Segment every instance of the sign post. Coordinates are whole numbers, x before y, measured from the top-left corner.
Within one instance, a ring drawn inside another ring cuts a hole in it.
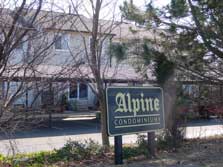
[[[148,132],[147,135],[148,150],[149,152],[150,158],[157,156],[156,155],[156,149],[155,136],[155,132]]]
[[[155,130],[164,128],[164,119],[165,119],[164,115],[163,94],[162,89],[158,87],[107,87],[106,92],[107,114],[107,128],[109,136],[115,136],[115,158],[119,158],[118,154],[122,158],[121,154],[122,146],[120,146],[122,142],[121,135],[135,133],[144,132],[148,132],[148,145],[150,145],[150,152],[152,156],[155,155],[155,134],[154,132]],[[115,163],[118,164],[122,163],[122,160],[115,159]]]
[[[114,142],[115,146],[115,163],[116,165],[123,164],[123,160],[122,149],[122,136],[120,135],[121,136],[115,136],[114,139],[115,144]]]

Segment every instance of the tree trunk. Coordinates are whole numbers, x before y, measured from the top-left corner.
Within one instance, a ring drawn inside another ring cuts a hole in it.
[[[106,112],[106,105],[105,94],[103,93],[100,99],[100,103],[101,119],[101,127],[102,139],[102,143],[104,147],[109,147],[109,138],[107,132],[107,122],[106,117],[107,119]]]
[[[176,117],[175,106],[177,97],[176,94],[177,88],[176,81],[174,81],[174,75],[172,75],[165,83],[163,86],[164,92],[164,101],[165,119],[165,127],[168,131],[172,133],[175,129],[176,121]]]
[[[92,37],[92,42],[90,46],[90,63],[89,63],[96,82],[98,93],[98,98],[100,103],[101,117],[101,126],[102,140],[103,146],[108,147],[109,147],[109,139],[107,134],[106,115],[106,104],[104,88],[104,83],[103,78],[101,74],[102,70],[101,72],[101,52],[98,52],[98,50],[101,46],[100,47],[100,43],[98,43],[99,35],[98,37],[99,31],[99,18],[102,2],[102,0],[96,0],[95,5],[94,5],[93,1],[91,1],[93,8],[93,21],[91,37]]]

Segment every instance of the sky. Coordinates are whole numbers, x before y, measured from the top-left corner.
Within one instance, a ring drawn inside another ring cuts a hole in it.
[[[103,4],[104,3],[105,5],[108,1],[110,5],[111,6],[102,7],[103,10],[101,12],[102,15],[105,15],[102,17],[106,17],[108,18],[114,16],[111,14],[116,13],[116,15],[119,15],[120,11],[119,10],[119,6],[122,5],[125,0],[104,0]],[[75,5],[81,2],[83,2],[85,9],[81,9],[84,11],[87,7],[87,10],[91,9],[91,6],[89,2],[91,0],[45,0],[48,1],[50,5],[50,3],[54,2],[54,3],[60,11],[60,7],[62,10],[64,9],[68,10],[69,3],[66,3],[72,1]],[[140,8],[143,9],[145,6],[150,0],[133,0],[134,5],[135,5]],[[169,3],[171,1],[169,0],[153,0],[154,5],[157,7],[161,7]],[[85,16],[89,14],[87,12],[83,12],[83,13]],[[93,0],[94,2],[96,1],[94,0]],[[129,1],[131,0],[126,0]],[[114,8],[115,5],[115,10]],[[91,11],[90,13],[92,13]]]
[[[133,0],[133,4],[142,9],[144,9],[146,4],[151,0]],[[157,7],[161,7],[168,4],[171,1],[169,0],[153,0],[153,4]],[[120,16],[119,6],[122,5],[125,0],[117,0],[117,4],[115,6],[116,8],[115,13],[117,13],[118,17],[120,17],[119,14]],[[111,14],[108,14],[108,18],[111,15],[112,11],[112,9],[104,9],[106,10],[102,11],[103,14],[107,12]],[[115,2],[115,0],[110,0],[113,1]],[[126,0],[128,1],[130,0]]]
[[[169,4],[167,3],[171,1],[169,0],[153,0],[155,5],[158,7],[160,7],[164,5]],[[146,2],[147,4],[149,0],[133,0],[133,3],[139,7],[141,7],[145,6]],[[118,0],[121,5],[125,0]]]
[[[133,0],[133,4],[142,9],[144,9],[145,5],[149,2],[151,1],[149,0]],[[166,5],[171,1],[169,0],[153,0],[153,4],[157,7],[161,7]],[[125,0],[118,0],[118,5],[116,6],[118,6],[122,5],[124,1],[127,1]],[[126,0],[128,1],[130,0]]]
[[[91,12],[87,12],[85,11],[90,11],[91,7],[90,3],[90,0],[43,0],[44,4],[44,9],[49,10],[53,9],[52,8],[53,5],[54,11],[67,12],[69,11],[69,7],[72,1],[73,5],[74,5],[82,3],[84,7],[82,10],[84,11],[81,13],[88,17],[92,17],[89,15],[93,13]],[[102,15],[101,19],[110,19],[112,18],[114,13],[115,13],[115,17],[120,18],[121,18],[120,12],[119,10],[119,6],[122,5],[125,0],[103,0],[103,4],[104,4],[108,3],[109,5],[102,7],[101,15]],[[23,1],[21,0],[0,0],[0,4],[4,4],[10,8],[12,8],[15,6],[13,5],[18,5]],[[133,0],[134,5],[135,5],[140,8],[143,9],[148,2],[150,2],[150,0]],[[161,7],[169,3],[171,1],[169,0],[153,0],[154,5],[157,7]],[[27,0],[27,3],[37,2],[39,1],[33,0]],[[94,3],[97,0],[93,0]],[[1,5],[0,5],[1,8],[3,6]],[[127,0],[125,1],[129,1],[131,0]]]

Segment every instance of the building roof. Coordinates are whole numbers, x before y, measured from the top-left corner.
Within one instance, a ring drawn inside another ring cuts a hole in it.
[[[88,80],[90,81],[94,79],[93,75],[89,66],[84,65],[77,68],[69,66],[63,67],[64,66],[46,65],[39,65],[37,66],[27,70],[14,68],[14,70],[9,70],[5,72],[2,79],[10,77],[14,74],[13,77],[14,75],[15,80],[23,78],[30,79],[30,81],[35,80],[48,79],[56,81],[75,80]],[[119,66],[115,67],[106,67],[104,71],[105,72],[101,74],[106,82],[121,82],[125,83],[130,82],[142,82],[146,79],[141,74],[136,72],[134,68],[130,66]],[[152,75],[151,71],[148,70],[149,80],[147,80],[146,81],[155,81],[155,77]]]
[[[91,32],[93,23],[92,18],[88,18],[83,15],[79,15],[59,12],[41,10],[38,15],[34,23],[34,28],[51,29],[67,31],[71,31],[84,32],[88,33]],[[149,30],[145,28],[137,26],[135,24],[124,22],[120,22],[108,20],[99,20],[99,28],[101,33],[106,34],[114,35],[114,41],[119,41],[140,38],[140,39],[147,38],[153,39],[158,36],[157,31],[153,30]],[[14,10],[3,8],[1,11],[1,16],[3,15],[5,16],[0,18],[0,24],[11,26],[13,20],[12,18],[15,13],[16,9]],[[28,9],[28,12],[21,13],[18,21],[22,27],[23,26],[29,25],[30,18],[35,14],[36,10]]]
[[[116,26],[112,32],[115,34],[114,38],[113,38],[115,42],[125,42],[129,40],[136,39],[156,39],[160,38],[160,37],[159,33],[161,32],[160,30],[150,29],[144,28],[146,27],[141,27],[135,25],[135,24],[123,22],[121,23],[119,23],[118,26]]]
[[[34,22],[31,28],[36,29],[47,29],[51,30],[70,31],[81,32],[90,33],[92,29],[93,22],[91,18],[88,18],[82,15],[78,15],[66,13],[50,11],[46,11],[42,10],[38,13],[37,17]],[[17,21],[17,26],[23,28],[27,28],[31,19],[35,14],[37,10],[29,9],[31,10],[27,9],[29,11],[24,11],[26,10],[25,8],[23,13],[21,12],[18,20]],[[12,25],[14,13],[18,9],[12,10],[4,8],[0,10],[1,14],[0,23],[4,26],[8,25],[9,28]],[[111,31],[113,24],[114,23],[108,20],[100,20],[99,24],[99,28],[100,32],[98,33],[114,35]]]
[[[78,16],[73,14],[61,13],[57,12],[41,11],[38,16],[34,24],[35,28],[53,29],[57,30],[72,31],[84,32],[89,33],[92,28],[92,20],[82,15]],[[30,69],[29,68],[25,73],[25,69],[19,69],[13,76],[15,79],[24,77],[28,79],[37,79],[46,78],[58,80],[79,79],[86,78],[90,80],[94,78],[91,72],[91,69],[87,66],[82,66],[76,70],[72,67],[68,66],[66,67],[62,66],[46,65],[39,65]],[[103,33],[108,33],[112,35],[115,35],[113,39],[116,40],[126,40],[138,37],[143,38],[143,37],[152,38],[154,37],[154,34],[147,31],[132,24],[128,23],[112,22],[113,21],[100,20],[100,28]],[[111,81],[130,82],[128,81],[140,82],[144,81],[144,77],[139,73],[137,73],[133,67],[125,65],[126,66],[119,66],[118,68],[110,67],[105,69],[104,76],[105,80]],[[25,15],[26,16],[21,16],[20,21],[21,26],[28,25],[30,16],[31,18],[35,12],[35,10],[32,10]],[[16,68],[11,69],[3,75],[5,78],[10,77],[11,79],[13,73],[18,69]],[[7,9],[3,10],[7,16],[7,17],[11,17],[14,11]],[[2,24],[6,23],[10,25],[12,21],[11,19],[8,20],[3,17],[0,20]],[[153,76],[151,71],[147,71],[147,75],[149,76],[149,80],[155,80],[155,77]],[[110,31],[113,23],[115,27],[111,33]],[[131,29],[138,32],[132,33]]]

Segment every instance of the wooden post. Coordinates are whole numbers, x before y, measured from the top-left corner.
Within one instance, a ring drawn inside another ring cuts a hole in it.
[[[115,146],[115,163],[116,165],[123,164],[123,160],[122,149],[122,136],[120,135],[121,136],[115,136],[114,139],[115,144],[114,142]]]
[[[148,149],[149,153],[149,157],[151,158],[156,157],[156,147],[155,136],[155,132],[148,132],[147,135]]]

